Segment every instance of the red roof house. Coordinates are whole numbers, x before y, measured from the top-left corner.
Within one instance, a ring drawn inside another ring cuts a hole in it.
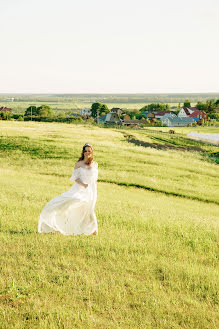
[[[4,106],[2,107],[0,107],[0,111],[8,112],[12,112],[12,109],[8,108]]]
[[[190,117],[196,119],[196,121],[201,119],[208,120],[208,117],[206,113],[202,111],[198,110],[194,111],[191,115],[190,113]]]

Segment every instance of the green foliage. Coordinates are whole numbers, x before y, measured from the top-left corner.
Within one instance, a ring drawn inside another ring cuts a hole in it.
[[[38,108],[35,106],[30,106],[25,110],[25,114],[23,115],[27,116],[31,116],[31,113],[34,117],[35,116],[39,115],[39,108]]]
[[[52,106],[46,105],[42,105],[38,108],[37,109],[37,110],[39,114],[39,116],[44,118],[47,117],[52,117],[53,115],[53,111],[51,107]]]
[[[95,118],[98,116],[101,116],[105,114],[110,112],[110,111],[107,106],[107,105],[97,102],[95,103],[93,103],[91,107],[92,117]]]
[[[189,101],[188,99],[184,101],[183,107],[190,107],[191,105],[190,99]]]
[[[12,113],[10,112],[0,111],[0,120],[10,120],[12,117]]]
[[[20,121],[24,121],[23,117],[21,116],[19,116],[17,120]]]
[[[150,112],[157,111],[170,110],[170,108],[169,104],[153,103],[148,105],[147,105],[141,108],[140,111],[141,112],[148,111]]]
[[[51,106],[47,105],[42,105],[38,107],[34,106],[30,106],[26,109],[25,114],[25,116],[38,116],[43,118],[48,117],[52,117],[53,115],[53,111]]]
[[[217,114],[218,100],[216,101],[215,102],[212,98],[211,100],[207,100],[204,104],[204,102],[198,102],[196,105],[196,107],[200,110],[206,112],[209,117],[213,119],[217,119]]]

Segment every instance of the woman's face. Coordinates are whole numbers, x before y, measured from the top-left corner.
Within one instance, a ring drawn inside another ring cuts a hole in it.
[[[85,148],[84,155],[89,158],[91,155],[92,157],[92,152],[93,154],[92,149],[92,148],[88,146],[88,147]]]

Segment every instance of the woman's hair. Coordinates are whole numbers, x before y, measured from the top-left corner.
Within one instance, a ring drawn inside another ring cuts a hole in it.
[[[82,151],[81,156],[78,161],[84,160],[84,155],[86,147],[90,147],[92,150],[93,153],[93,148],[91,144],[85,144],[83,147]],[[93,156],[91,156],[86,163],[87,164],[91,164],[93,160]]]

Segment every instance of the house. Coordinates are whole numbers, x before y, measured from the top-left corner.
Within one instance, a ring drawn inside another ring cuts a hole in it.
[[[102,115],[104,116],[99,117],[97,120],[98,123],[105,123],[106,117],[106,115]]]
[[[168,127],[173,127],[182,126],[180,127],[192,125],[194,121],[194,118],[186,117],[187,118],[172,117],[174,118],[168,117],[167,117],[162,120],[162,124],[164,124]]]
[[[186,117],[190,116],[190,113],[191,115],[194,111],[199,110],[195,107],[184,107],[182,108],[181,108],[178,114],[178,117]]]
[[[177,115],[175,113],[171,112],[172,113],[165,113],[160,119],[161,123],[163,124],[164,119],[169,118],[177,118]]]
[[[208,117],[206,113],[202,111],[198,110],[194,111],[192,114],[191,113],[189,117],[193,118],[196,122],[197,121],[204,119],[204,120],[208,120]]]
[[[162,118],[165,114],[169,114],[173,112],[168,110],[166,111],[160,111],[156,112],[155,117],[157,119],[158,119]]]
[[[111,111],[113,113],[117,113],[115,114],[119,115],[126,113],[120,108],[112,108]]]
[[[141,112],[142,116],[143,114],[146,119],[150,119],[155,118],[155,113],[147,111],[143,112]]]
[[[129,115],[127,114],[126,113],[123,117],[123,121],[126,121],[131,119]]]
[[[0,111],[7,112],[12,112],[12,109],[8,108],[4,106],[2,106],[1,108],[0,106]]]
[[[133,120],[129,119],[131,120],[126,120],[122,122],[123,127],[124,126],[137,127],[141,124],[144,124],[144,121],[142,120]]]
[[[97,118],[97,122],[99,123],[110,124],[120,124],[121,122],[121,121],[117,113],[115,112],[110,112],[105,115],[101,116],[102,117]]]
[[[92,109],[87,108],[83,108],[80,112],[81,115],[83,116],[90,117],[92,113],[91,110]]]

